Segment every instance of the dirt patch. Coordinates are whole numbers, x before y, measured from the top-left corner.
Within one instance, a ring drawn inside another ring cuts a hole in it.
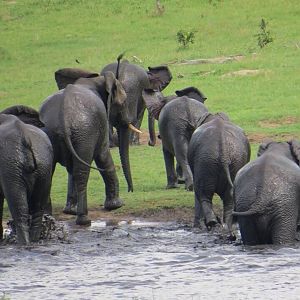
[[[125,221],[129,222],[137,219],[141,219],[151,221],[162,221],[166,222],[171,221],[185,223],[189,223],[193,222],[194,214],[194,209],[192,208],[183,207],[179,208],[162,207],[160,208],[150,209],[140,212],[128,213],[116,212],[108,212],[101,208],[95,208],[89,209],[89,218],[92,220],[105,220],[111,224],[118,223],[121,221]],[[60,221],[68,221],[75,220],[76,216],[63,214],[62,212],[57,212],[53,214],[55,218]]]
[[[264,141],[266,139],[271,139],[275,141],[288,141],[292,139],[297,138],[295,135],[290,134],[286,133],[278,134],[274,134],[258,133],[248,133],[247,136],[251,144],[252,143],[260,143]]]
[[[283,125],[287,125],[294,124],[299,122],[298,118],[291,116],[287,116],[287,117],[279,119],[280,120],[271,121],[273,120],[263,120],[259,122],[259,126],[265,128],[275,128],[279,127]]]
[[[240,70],[227,73],[222,75],[221,78],[231,77],[238,76],[253,76],[261,74],[265,74],[266,72],[265,70],[253,69],[255,70],[247,69],[242,69],[244,70]]]
[[[142,132],[142,134],[139,134],[139,141],[140,145],[148,145],[149,138],[149,134],[148,129],[143,129]],[[159,134],[157,129],[156,128],[156,145],[160,145],[161,143],[161,141],[157,136]]]
[[[229,62],[238,61],[240,61],[246,56],[242,55],[232,55],[230,56],[224,56],[212,58],[203,58],[191,60],[185,60],[185,59],[178,62],[178,61],[169,62],[168,64],[189,65],[208,64],[221,64]]]

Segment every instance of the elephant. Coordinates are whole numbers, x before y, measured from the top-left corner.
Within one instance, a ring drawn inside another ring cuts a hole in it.
[[[233,182],[238,171],[241,168],[250,160],[250,144],[243,130],[239,127],[231,122],[225,113],[204,113],[199,121],[199,126],[192,135],[188,149],[188,160],[194,179],[195,205],[195,216],[194,225],[199,228],[204,223],[209,230],[218,224],[218,220],[213,210],[212,200],[214,193],[217,193],[223,201],[223,220],[229,232],[230,237],[234,237],[232,230],[232,219],[233,201],[232,194]]]
[[[143,68],[135,64],[130,63],[126,60],[123,60],[120,65],[117,63],[112,63],[107,65],[101,70],[100,75],[103,75],[108,71],[113,72],[123,87],[127,95],[126,104],[128,107],[128,116],[129,120],[136,128],[140,128],[145,110],[145,104],[142,95],[143,89],[152,89],[158,91],[162,91],[170,82],[172,78],[172,74],[167,66],[148,67],[148,72]],[[99,76],[98,73],[76,68],[64,68],[56,71],[55,74],[55,78],[58,88],[61,89],[65,88],[67,84],[73,83],[80,78],[91,78]],[[149,137],[148,145],[155,146],[156,141],[153,116],[148,115]],[[115,146],[119,143],[119,138],[116,139],[113,130],[114,124],[110,121],[110,143],[111,147]],[[129,140],[130,144],[139,144],[139,137],[138,132],[130,133]],[[119,61],[122,57],[123,53],[118,58]]]
[[[31,242],[39,241],[42,229],[42,219],[45,207],[46,207],[50,198],[51,181],[53,161],[53,151],[51,143],[49,139],[45,133],[37,127],[23,123],[16,116],[0,113],[0,120],[0,201],[0,239],[3,239],[3,230],[2,223],[4,199],[6,199],[13,219],[16,226],[17,243],[27,245]]]
[[[203,103],[207,99],[204,94],[194,87],[189,87],[182,90],[176,91],[176,95],[164,97],[160,92],[156,92],[152,90],[145,90],[143,93],[143,97],[150,114],[158,121],[160,135],[165,164],[167,179],[166,189],[177,188],[179,182],[184,182],[186,190],[193,190],[193,180],[191,171],[187,159],[188,145],[193,132],[199,125],[199,121],[204,113],[209,112]],[[174,157],[176,157],[177,165],[176,171],[174,164]]]
[[[294,139],[287,142],[277,142],[270,140],[266,140],[261,143],[258,150],[258,157],[239,170],[235,179],[233,192],[234,202],[234,210],[233,214],[238,222],[242,240],[245,245],[270,244],[282,244],[291,243],[295,241],[300,209],[300,170],[299,166],[300,158],[300,143]]]
[[[143,97],[143,92],[145,89],[149,89],[160,92],[166,88],[172,79],[172,74],[167,66],[148,67],[148,71],[138,65],[130,63],[126,60],[123,60],[119,69],[120,76],[119,80],[124,88],[127,95],[127,99],[129,114],[129,118],[135,127],[140,128],[145,110],[146,106]],[[148,118],[149,138],[148,145],[153,146],[156,144],[156,138],[155,134],[154,119],[149,113]],[[108,71],[117,72],[117,63],[107,64],[101,71],[101,75]],[[136,133],[132,133],[130,140],[132,144],[139,144],[139,137]]]

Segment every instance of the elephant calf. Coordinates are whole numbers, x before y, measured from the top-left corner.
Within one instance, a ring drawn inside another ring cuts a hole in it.
[[[44,210],[50,198],[50,192],[52,171],[53,155],[52,145],[46,134],[41,130],[34,126],[25,124],[16,117],[12,115],[0,114],[0,239],[3,238],[2,218],[4,197],[7,200],[8,206],[15,224],[18,244],[28,244],[32,241],[37,241],[40,237],[42,226],[42,218]]]
[[[214,193],[217,193],[223,201],[223,220],[231,233],[233,203],[232,194],[232,183],[239,169],[243,167],[250,159],[250,146],[247,138],[242,129],[231,122],[225,114],[221,113],[215,114],[205,113],[199,123],[200,125],[193,134],[189,144],[188,155],[188,160],[194,179],[195,203],[195,226],[200,226],[200,221],[204,221],[206,225],[209,229],[217,224],[217,219],[212,208],[212,200]]]
[[[258,151],[258,158],[244,166],[238,173],[234,182],[234,192],[235,212],[232,213],[237,217],[243,243],[247,245],[266,244],[281,244],[293,242],[295,241],[300,205],[300,170],[299,166],[300,156],[300,143],[294,140],[287,142],[279,142],[269,141],[261,144]]]
[[[180,91],[176,91],[176,95],[164,97],[159,93],[151,91],[144,91],[143,96],[150,114],[156,119],[158,119],[159,130],[162,143],[164,157],[167,176],[167,189],[178,187],[178,177],[182,175],[182,181],[185,182],[185,186],[186,190],[193,190],[193,180],[191,171],[187,159],[187,155],[188,145],[193,132],[199,125],[199,121],[204,113],[208,111],[204,104],[203,104],[206,98],[196,87],[189,87]],[[176,173],[174,163],[174,157],[176,157],[178,166]]]

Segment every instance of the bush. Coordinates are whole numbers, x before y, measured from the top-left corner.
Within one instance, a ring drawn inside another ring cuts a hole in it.
[[[181,30],[177,32],[177,40],[180,45],[184,48],[186,48],[190,43],[192,44],[194,43],[195,35],[196,31],[189,31]]]

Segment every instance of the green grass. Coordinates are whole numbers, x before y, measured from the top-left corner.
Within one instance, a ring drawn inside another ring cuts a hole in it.
[[[300,6],[297,0],[278,1],[274,0],[258,1],[225,0],[221,1],[195,0],[161,0],[166,12],[159,16],[155,9],[155,1],[125,0],[98,1],[94,0],[26,0],[22,1],[0,0],[0,109],[16,104],[24,104],[37,108],[46,97],[57,90],[53,75],[56,70],[63,67],[79,67],[97,72],[105,65],[115,60],[118,55],[126,49],[126,59],[134,62],[134,56],[139,58],[142,66],[147,67],[173,62],[169,66],[174,78],[164,93],[169,94],[178,89],[193,85],[201,89],[208,98],[206,105],[212,112],[225,111],[234,122],[243,128],[247,134],[265,136],[276,136],[277,140],[289,137],[300,138],[300,111],[299,107],[300,83],[299,79],[300,59]],[[125,200],[126,206],[119,211],[123,212],[142,211],[142,209],[169,206],[193,206],[193,193],[186,193],[183,188],[176,190],[165,190],[166,179],[162,155],[160,147],[139,146],[131,148],[131,160],[134,185],[134,193],[128,193],[124,178],[118,167],[121,197]],[[66,190],[66,171],[58,166],[54,177],[52,195],[55,207],[59,209],[64,205]],[[92,171],[89,183],[89,206],[95,206],[103,203],[104,189],[102,180],[96,171]],[[211,58],[238,54],[245,56],[241,61],[222,64],[182,65],[174,63],[187,59]],[[275,41],[260,49],[255,36],[259,31],[259,24],[263,17]],[[183,49],[177,42],[176,35],[179,30],[196,31],[194,43]],[[244,69],[259,70],[265,71],[257,75],[224,77],[224,74]],[[117,166],[121,165],[115,148],[113,154]],[[253,159],[258,145],[253,144]],[[290,123],[286,122],[287,118],[295,121]],[[75,59],[79,60],[81,64],[76,64]],[[146,131],[146,122],[142,124]],[[271,123],[277,126],[267,126]]]

